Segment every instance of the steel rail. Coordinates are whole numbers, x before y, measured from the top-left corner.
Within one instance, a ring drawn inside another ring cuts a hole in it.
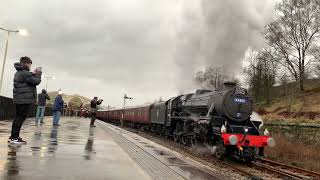
[[[318,172],[316,172],[308,170],[293,166],[285,164],[278,162],[263,158],[258,158],[257,160],[263,163],[267,163],[282,167],[286,168],[290,170],[293,170],[297,172],[302,173],[306,175],[320,178],[320,173]]]
[[[260,177],[249,172],[237,167],[236,166],[231,164],[224,161],[223,161],[216,159],[216,162],[222,164],[239,172],[241,173],[239,174],[241,174],[248,177],[249,179],[254,180],[260,180],[264,179]]]
[[[281,176],[283,178],[295,179],[296,180],[303,179],[305,178],[298,175],[288,172],[280,170],[270,166],[266,165],[262,163],[256,162],[252,162],[250,163],[259,169],[263,171],[269,171],[271,173],[277,174]]]

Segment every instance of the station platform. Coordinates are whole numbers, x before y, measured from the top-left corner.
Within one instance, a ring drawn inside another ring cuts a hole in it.
[[[46,117],[43,125],[37,124],[31,119],[26,120],[21,130],[20,136],[29,143],[22,145],[12,145],[6,141],[10,135],[12,121],[0,121],[0,180],[16,180],[25,179],[40,180],[63,179],[67,180],[92,179],[129,180],[172,179],[176,180],[183,179],[226,179],[215,171],[194,163],[169,150],[138,135],[101,121],[96,121],[97,127],[89,128],[90,119],[74,117],[62,117],[60,121],[61,126],[52,126],[52,118]]]

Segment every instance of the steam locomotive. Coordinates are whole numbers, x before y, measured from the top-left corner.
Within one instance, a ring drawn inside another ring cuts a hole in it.
[[[165,101],[137,107],[127,107],[124,109],[102,110],[97,112],[97,118],[104,121],[114,121],[137,128],[142,128],[153,132],[167,138],[172,138],[178,143],[192,146],[205,145],[216,148],[214,152],[217,158],[222,159],[226,156],[233,156],[246,161],[254,160],[257,155],[263,155],[263,148],[266,146],[274,146],[275,142],[269,135],[267,130],[262,134],[261,129],[263,123],[259,116],[252,111],[252,100],[245,88],[237,87],[235,83],[224,83],[224,88],[220,91],[198,90],[194,93],[177,96]]]

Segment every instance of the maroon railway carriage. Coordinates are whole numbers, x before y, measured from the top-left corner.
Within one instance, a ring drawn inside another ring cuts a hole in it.
[[[107,119],[105,120],[115,120],[119,121],[121,119],[123,110],[121,109],[117,109],[113,110],[109,110],[108,113],[107,113],[105,118]]]
[[[111,120],[114,121],[119,121],[121,119],[123,111],[122,109],[115,109],[111,110],[101,110],[97,111],[97,119],[99,119],[105,121]]]
[[[150,124],[150,113],[151,105],[146,105],[144,106],[131,107],[127,107],[124,109],[102,110],[97,112],[97,118],[102,120],[105,121],[119,121],[122,119],[126,122],[128,122],[140,124]]]
[[[126,107],[124,111],[125,112],[124,115],[123,120],[129,122],[145,124],[149,124],[150,122],[150,112],[151,106],[149,105],[145,105],[147,106],[130,107]]]
[[[102,111],[97,111],[96,116],[98,117],[96,118],[104,121],[108,120],[109,115],[110,111],[111,110],[104,110]]]

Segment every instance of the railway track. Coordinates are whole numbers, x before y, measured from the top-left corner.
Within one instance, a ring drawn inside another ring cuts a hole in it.
[[[256,169],[260,171],[265,173],[272,174],[272,176],[284,179],[291,179],[295,180],[300,179],[320,179],[320,173],[308,170],[293,166],[288,165],[263,158],[259,158],[254,162],[245,165],[237,163],[230,161],[222,161],[212,157],[210,162],[216,162],[213,164],[229,168],[250,179],[257,180],[264,179],[264,176],[261,176],[261,173],[253,173],[251,169]],[[132,128],[124,128],[132,132],[140,134],[143,133],[154,136],[154,134],[147,132],[143,132],[139,130]],[[180,150],[187,152],[191,151],[187,147],[179,144],[176,144]],[[204,160],[208,162],[208,159],[204,159]]]
[[[242,175],[249,178],[249,179],[254,180],[261,180],[264,178],[262,177],[261,177],[255,174],[250,172],[247,170],[245,170],[237,165],[229,162],[218,160],[216,159],[215,161],[220,164],[228,167],[238,172]]]
[[[305,177],[298,175],[294,173],[289,172],[281,170],[271,166],[263,164],[263,163],[256,162],[252,162],[251,165],[260,170],[263,171],[273,174],[278,177],[285,179],[291,179],[296,180],[305,179]]]
[[[267,159],[263,158],[258,158],[256,162],[253,163],[255,166],[263,169],[267,169],[269,171],[279,174],[283,177],[294,179],[308,179],[306,178],[313,179],[320,179],[320,173],[318,172],[311,171],[297,167],[285,164]]]

